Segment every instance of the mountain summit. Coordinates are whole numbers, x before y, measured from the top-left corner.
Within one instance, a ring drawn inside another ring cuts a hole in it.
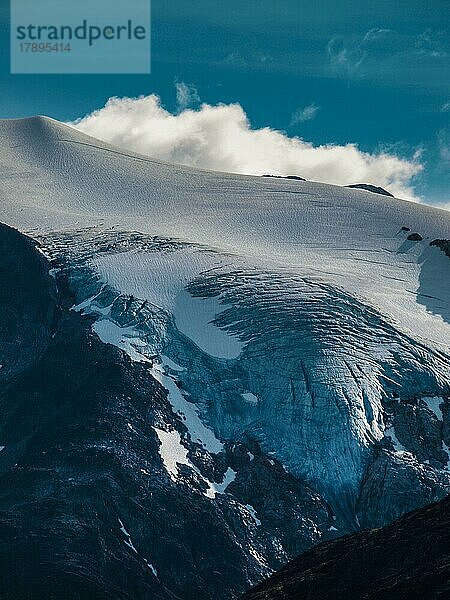
[[[48,598],[89,596],[97,598],[233,598],[292,558],[320,542],[364,528],[383,526],[407,512],[443,497],[450,491],[450,334],[450,262],[445,250],[450,234],[449,213],[367,191],[297,180],[243,176],[192,169],[119,150],[48,118],[0,121],[0,202],[4,226],[0,231],[1,254],[0,403],[4,417],[0,430],[2,563],[22,565],[13,577],[7,569],[0,582],[10,598],[27,584],[27,572],[34,582],[46,581]],[[53,589],[48,588],[50,573],[57,573]]]

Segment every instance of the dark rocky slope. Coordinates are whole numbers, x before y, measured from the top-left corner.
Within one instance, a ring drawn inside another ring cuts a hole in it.
[[[444,239],[437,239],[430,242],[430,246],[436,246],[440,248],[446,255],[446,256],[450,258],[450,240]]]
[[[368,530],[320,545],[294,560],[266,581],[244,595],[242,600],[380,600],[443,600],[450,597],[450,496],[441,501],[409,514],[381,529]]]
[[[384,189],[384,188],[370,184],[360,183],[362,184],[352,184],[345,186],[349,188],[360,189],[387,196],[391,197],[395,197],[391,193]]]
[[[0,223],[0,385],[8,381],[16,374],[28,367],[42,351],[48,343],[54,330],[57,317],[56,290],[48,273],[48,266],[42,256],[35,250],[35,243]]]

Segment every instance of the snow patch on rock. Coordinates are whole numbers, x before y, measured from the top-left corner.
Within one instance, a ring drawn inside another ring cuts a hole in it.
[[[443,414],[441,409],[441,405],[442,405],[444,401],[442,397],[434,396],[436,397],[424,397],[422,398],[429,410],[433,412],[438,420],[442,422],[443,420]]]
[[[254,394],[250,392],[246,392],[241,394],[245,401],[251,404],[258,404],[258,397]]]
[[[394,426],[389,426],[385,431],[385,436],[389,438],[392,441],[395,452],[407,452],[406,448],[400,443],[397,437]]]
[[[213,431],[204,425],[198,414],[196,405],[187,401],[184,395],[178,387],[174,379],[163,372],[160,365],[156,364],[151,368],[151,373],[156,380],[168,391],[168,398],[172,405],[174,413],[183,417],[183,421],[187,428],[192,441],[199,443],[207,450],[212,453],[220,453],[223,449],[223,444],[216,437]]]
[[[256,525],[257,526],[261,525],[261,521],[258,519],[256,511],[252,505],[248,504],[245,505],[245,506],[252,518]]]
[[[172,480],[177,481],[179,472],[178,471],[178,466],[183,464],[198,472],[197,468],[193,466],[188,457],[188,450],[181,444],[181,437],[177,430],[167,431],[154,427],[153,428],[157,435],[160,442],[159,452],[164,465]]]

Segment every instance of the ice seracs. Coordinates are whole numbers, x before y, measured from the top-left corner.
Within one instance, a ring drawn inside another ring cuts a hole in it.
[[[243,346],[239,339],[212,325],[217,315],[224,311],[227,307],[223,305],[215,298],[195,298],[186,289],[186,285],[202,272],[223,266],[223,261],[218,254],[189,247],[172,251],[147,253],[137,252],[127,252],[102,256],[93,260],[93,265],[101,278],[121,293],[144,299],[153,305],[172,314],[178,329],[206,352],[210,355],[228,359],[238,357]]]

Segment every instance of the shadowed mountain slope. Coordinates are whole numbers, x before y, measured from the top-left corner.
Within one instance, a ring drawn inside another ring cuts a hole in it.
[[[443,600],[450,597],[450,496],[439,502],[409,514],[381,529],[365,531],[320,545],[294,560],[267,580],[243,596],[241,600],[363,600],[423,600]]]

